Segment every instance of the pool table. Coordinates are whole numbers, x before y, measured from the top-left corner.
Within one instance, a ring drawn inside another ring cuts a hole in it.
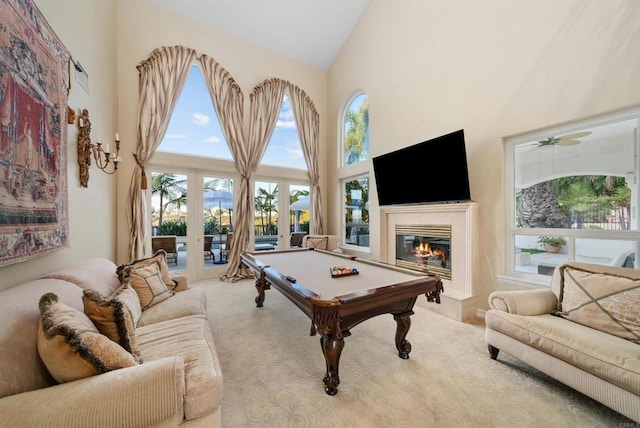
[[[326,370],[323,380],[327,395],[335,395],[340,381],[338,370],[340,357],[344,346],[344,338],[349,336],[352,328],[365,320],[381,314],[392,314],[396,322],[395,344],[400,358],[408,359],[412,344],[406,339],[411,324],[410,317],[413,313],[413,306],[418,297],[424,293],[429,302],[440,303],[440,297],[443,287],[439,276],[417,272],[338,253],[314,249],[293,249],[295,250],[246,253],[241,254],[242,263],[254,272],[258,296],[254,299],[258,307],[262,307],[265,300],[265,290],[275,287],[311,319],[310,335],[319,334],[321,347],[325,358]],[[344,274],[330,271],[333,266],[341,266],[345,268]]]

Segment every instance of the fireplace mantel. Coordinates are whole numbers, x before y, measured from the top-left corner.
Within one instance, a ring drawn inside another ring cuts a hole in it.
[[[425,299],[418,299],[417,305],[457,320],[464,321],[475,317],[477,308],[478,285],[476,280],[478,252],[477,253],[478,235],[477,226],[478,204],[473,202],[445,204],[388,206],[381,207],[380,216],[381,259],[390,264],[395,264],[396,253],[395,248],[395,235],[396,225],[413,225],[446,224],[451,225],[451,280],[443,279],[444,292],[441,296],[443,304],[439,305],[427,303]]]

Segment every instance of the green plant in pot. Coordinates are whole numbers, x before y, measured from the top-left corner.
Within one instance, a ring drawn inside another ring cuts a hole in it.
[[[565,238],[561,237],[543,236],[539,236],[538,242],[542,244],[546,252],[557,253],[561,250],[562,246],[568,244]]]

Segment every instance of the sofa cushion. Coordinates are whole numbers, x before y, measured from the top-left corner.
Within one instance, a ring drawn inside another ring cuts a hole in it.
[[[42,318],[39,326],[38,337],[38,352],[52,376],[60,383],[67,382],[121,368],[133,366],[137,364],[133,356],[116,343],[100,333],[88,317],[82,312],[68,305],[59,302],[57,294],[47,293],[40,298],[39,306]]]
[[[113,293],[121,284],[121,282],[116,274],[116,265],[108,259],[100,258],[91,258],[77,265],[66,268],[47,274],[42,278],[48,278],[64,280],[72,283],[83,289],[94,289],[107,296]]]
[[[217,409],[221,402],[222,392],[222,374],[220,364],[215,349],[209,322],[205,315],[195,315],[156,323],[137,328],[138,341],[143,359],[147,362],[156,360],[169,356],[179,356],[183,358],[185,370],[185,390],[184,405],[185,419],[190,420],[212,413]]]
[[[571,266],[564,266],[561,273],[562,289],[561,287],[560,302],[561,308],[557,315],[573,321],[610,334],[640,343],[640,280],[609,273],[602,273]]]
[[[95,290],[84,290],[83,295],[84,313],[89,317],[100,333],[122,346],[125,350],[133,355],[137,362],[141,362],[140,355],[136,339],[135,326],[132,319],[131,313],[125,304],[117,297],[109,298],[102,295]]]
[[[38,279],[8,289],[0,292],[0,352],[2,359],[0,366],[0,397],[3,397],[55,385],[56,383],[38,353],[37,345],[38,339],[38,328],[41,316],[39,308],[39,300],[46,292],[55,292],[60,301],[70,305],[81,311],[82,307],[82,290],[74,284],[56,279]]]
[[[192,315],[206,315],[206,295],[202,287],[196,286],[179,292],[175,292],[174,296],[170,299],[166,300],[146,309],[142,314],[140,320],[137,324],[138,327],[164,321]]]
[[[143,311],[154,305],[163,301],[173,296],[174,292],[168,288],[162,278],[161,269],[159,262],[137,266],[131,266],[126,269],[127,271],[128,282],[135,291],[139,298],[141,306]]]
[[[637,395],[640,394],[640,345],[583,325],[550,314],[534,316],[521,316],[493,309],[486,312],[485,321],[488,329],[494,330],[564,361],[574,366],[621,387]]]
[[[176,287],[176,283],[172,278],[170,274],[166,259],[167,254],[165,250],[159,249],[150,257],[136,260],[129,263],[118,266],[116,272],[121,282],[125,282],[128,278],[129,274],[131,268],[135,268],[147,266],[153,264],[159,264],[161,275],[166,287],[172,290]]]

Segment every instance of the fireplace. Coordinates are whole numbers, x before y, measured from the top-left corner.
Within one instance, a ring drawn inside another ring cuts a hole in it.
[[[380,260],[386,263],[424,272],[425,270],[440,275],[444,286],[441,306],[428,303],[426,299],[418,299],[416,305],[460,321],[471,319],[477,315],[479,292],[479,283],[477,278],[478,254],[478,205],[472,201],[463,203],[384,206],[380,208]],[[418,244],[418,254],[413,241],[424,244],[421,250]],[[420,262],[415,259],[417,254],[427,256],[417,258]],[[429,249],[425,249],[425,243],[429,243]],[[428,255],[429,251],[439,254]]]
[[[451,225],[396,225],[395,229],[396,243],[396,254],[395,265],[423,272],[432,272],[438,274],[441,278],[451,280]]]

